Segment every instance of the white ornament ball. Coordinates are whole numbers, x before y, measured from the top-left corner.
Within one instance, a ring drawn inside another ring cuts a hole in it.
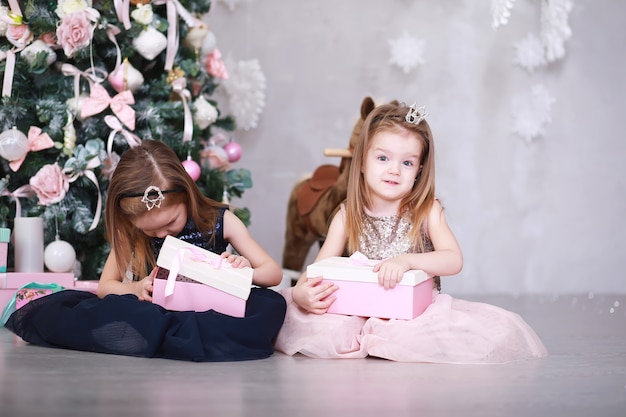
[[[65,241],[61,240],[55,240],[46,247],[44,253],[44,262],[46,266],[50,271],[59,273],[63,272],[67,272],[73,269],[76,258],[76,253],[72,245]]]
[[[133,45],[139,54],[148,60],[152,60],[158,56],[167,46],[167,37],[152,26],[148,26],[146,30],[142,31],[133,41]]]
[[[7,130],[0,134],[0,156],[9,161],[14,161],[23,157],[29,149],[28,140],[25,134],[14,127],[11,129]]]

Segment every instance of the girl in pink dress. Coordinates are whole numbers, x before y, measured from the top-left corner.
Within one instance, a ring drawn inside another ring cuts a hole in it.
[[[547,356],[547,352],[540,339],[519,315],[493,305],[456,299],[440,292],[440,278],[461,272],[463,261],[461,250],[453,233],[447,223],[442,205],[435,195],[434,143],[424,109],[393,102],[376,107],[367,117],[353,155],[347,197],[332,219],[327,236],[315,260],[359,252],[374,260],[380,260],[372,269],[378,273],[379,285],[393,289],[407,270],[423,270],[434,277],[433,302],[424,313],[412,320],[388,319],[331,314],[326,313],[335,298],[336,286],[317,277],[309,278],[304,273],[293,288],[281,290],[288,304],[286,318],[275,344],[277,350],[289,355],[299,353],[316,358],[360,358],[372,356],[398,361],[452,363],[499,363]]]

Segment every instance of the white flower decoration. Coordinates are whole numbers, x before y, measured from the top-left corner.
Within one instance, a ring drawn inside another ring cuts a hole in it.
[[[138,4],[135,10],[131,11],[131,17],[138,23],[142,25],[147,26],[152,23],[154,15],[152,7],[149,3],[147,4]]]
[[[222,85],[229,99],[229,107],[232,114],[235,117],[238,127],[244,130],[249,130],[257,127],[259,118],[265,106],[265,97],[266,79],[262,71],[258,60],[249,60],[247,61],[240,61],[234,65],[229,65],[229,78],[222,81]]]
[[[390,63],[399,67],[403,70],[405,74],[408,74],[410,70],[424,63],[423,53],[425,41],[416,38],[405,33],[403,35],[395,39],[389,40],[390,50],[391,55],[390,59]]]
[[[68,14],[84,10],[92,7],[92,0],[59,0],[55,11],[57,15],[61,18]]]
[[[9,11],[10,11],[8,7],[4,6],[0,6],[0,36],[5,36],[8,27],[8,23],[7,22],[4,18],[8,15]]]
[[[235,8],[242,0],[218,0],[222,3],[232,12],[233,12]]]
[[[555,61],[564,57],[565,53],[564,42],[570,38],[572,33],[568,23],[568,16],[573,7],[573,3],[569,0],[552,0],[550,1],[542,1],[541,10],[541,37],[546,50],[546,57],[549,62]]]
[[[514,59],[514,63],[519,65],[532,73],[537,68],[545,66],[547,62],[546,60],[544,47],[541,41],[530,32],[524,39],[514,44],[516,55]]]
[[[500,26],[506,25],[510,16],[510,10],[513,8],[514,0],[491,0],[492,24],[492,28],[496,29]]]
[[[513,124],[512,128],[513,132],[519,135],[529,143],[535,138],[545,134],[545,126],[551,122],[551,108],[555,100],[541,84],[534,86],[530,93],[519,95],[514,97],[512,105],[513,111]]]

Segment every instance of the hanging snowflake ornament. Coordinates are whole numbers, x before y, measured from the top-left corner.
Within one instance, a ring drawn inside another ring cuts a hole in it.
[[[545,51],[543,43],[535,36],[530,32],[524,39],[514,44],[515,52],[515,57],[513,61],[514,63],[519,65],[532,73],[537,68],[545,66],[547,62],[545,55]]]
[[[530,93],[519,95],[513,98],[512,108],[513,116],[513,124],[512,128],[513,132],[519,135],[529,143],[535,138],[545,134],[545,126],[551,122],[551,108],[555,100],[541,84],[534,86]]]
[[[259,60],[240,61],[233,65],[228,65],[229,69],[229,78],[222,81],[222,86],[228,97],[230,110],[236,121],[238,127],[244,130],[249,130],[257,127],[259,118],[265,106],[265,97],[266,79],[258,61]]]
[[[510,10],[513,8],[514,0],[491,0],[492,24],[492,28],[496,29],[500,26],[506,25],[510,16]]]
[[[572,33],[568,23],[569,14],[573,7],[573,3],[569,0],[542,0],[541,9],[541,37],[546,50],[546,57],[549,62],[555,61],[564,57],[565,53],[565,41],[569,39]]]
[[[241,0],[218,0],[219,2],[223,4],[232,12],[234,11],[236,6],[243,1]]]
[[[403,35],[395,39],[389,40],[390,52],[390,64],[398,66],[407,74],[414,68],[425,63],[423,56],[425,41],[421,40],[409,35],[405,32]]]

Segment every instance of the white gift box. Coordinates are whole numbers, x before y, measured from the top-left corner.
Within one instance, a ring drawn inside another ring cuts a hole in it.
[[[307,278],[322,277],[325,282],[330,281],[340,288],[332,294],[337,298],[330,307],[328,313],[369,317],[404,319],[412,319],[418,316],[432,303],[433,281],[432,277],[422,270],[413,270],[405,272],[402,280],[392,289],[386,289],[378,283],[378,273],[373,271],[373,266],[377,261],[371,261],[368,265],[357,264],[348,257],[330,257],[307,266]]]
[[[154,280],[153,291],[153,302],[158,304],[169,310],[184,311],[202,311],[213,310],[236,317],[244,317],[246,304],[251,291],[252,283],[253,269],[248,267],[240,268],[232,268],[228,262],[216,254],[171,236],[166,236],[157,260],[158,272]]]

